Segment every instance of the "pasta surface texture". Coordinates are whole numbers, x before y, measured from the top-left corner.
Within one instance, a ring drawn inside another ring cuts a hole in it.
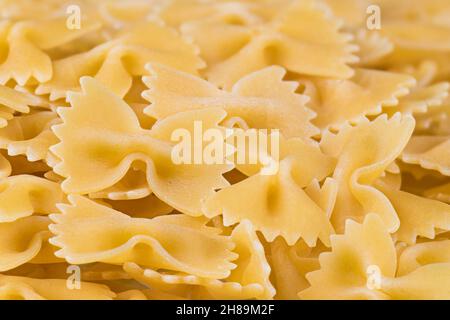
[[[0,300],[141,300],[194,299],[241,300],[356,299],[361,300],[450,299],[450,0],[189,0],[0,0]]]

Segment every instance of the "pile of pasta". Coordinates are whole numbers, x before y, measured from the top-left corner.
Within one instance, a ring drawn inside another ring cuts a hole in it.
[[[168,0],[0,0],[0,299],[450,299],[450,57],[450,2],[446,0]],[[181,128],[193,133],[195,121],[201,121],[204,129],[232,130],[237,135],[248,129],[278,129],[280,134],[279,170],[273,175],[262,175],[263,163],[249,164],[175,164],[170,155],[175,145],[170,133]],[[381,14],[380,28],[369,29],[370,5],[376,5]],[[80,283],[72,282],[72,270],[79,270]]]

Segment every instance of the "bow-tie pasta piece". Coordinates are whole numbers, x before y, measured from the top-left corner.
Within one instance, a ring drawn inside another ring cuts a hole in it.
[[[33,78],[40,82],[45,82],[51,79],[53,73],[52,62],[50,58],[43,50],[48,50],[72,41],[90,32],[94,31],[101,26],[98,22],[82,19],[83,28],[72,30],[66,27],[66,17],[57,17],[45,20],[27,21],[18,22],[4,27],[7,31],[0,33],[7,45],[7,54],[5,60],[0,63],[0,83],[4,84],[13,78],[19,85],[25,85],[29,79]]]
[[[415,136],[412,137],[402,154],[401,158],[404,162],[412,164],[418,164],[422,167],[427,169],[439,171],[442,175],[450,176],[450,138],[447,136]]]
[[[7,150],[9,155],[13,156],[20,155],[25,155],[28,161],[33,161],[44,160],[48,162],[50,157],[49,150],[50,146],[58,142],[58,140],[50,129],[52,125],[60,123],[60,120],[55,112],[49,111],[41,111],[30,114],[17,116],[12,119],[5,128],[0,128],[0,148]]]
[[[307,96],[296,94],[297,85],[295,82],[283,81],[286,72],[283,68],[272,66],[247,75],[234,84],[229,92],[218,88],[212,84],[198,77],[159,65],[152,64],[147,66],[152,76],[144,77],[144,81],[149,89],[142,94],[152,104],[145,109],[145,113],[158,119],[183,111],[213,107],[221,108],[227,111],[227,119],[240,116],[251,128],[272,129],[278,129],[287,137],[300,137],[309,138],[314,135],[318,134],[318,130],[309,122],[316,115],[306,105],[309,99]]]
[[[73,107],[57,109],[64,123],[53,127],[54,132],[61,142],[51,147],[51,151],[62,160],[53,168],[56,173],[67,178],[62,184],[62,189],[67,193],[86,194],[101,191],[114,185],[124,177],[134,162],[143,162],[149,187],[156,196],[171,206],[189,215],[201,216],[201,201],[213,194],[214,190],[222,188],[229,184],[222,175],[233,168],[224,159],[218,159],[218,164],[175,164],[172,153],[175,143],[170,141],[172,133],[177,129],[194,136],[195,121],[202,121],[204,130],[211,128],[221,129],[218,125],[227,114],[221,109],[206,109],[177,114],[160,121],[150,130],[145,130],[140,127],[138,120],[132,109],[117,96],[93,79],[85,77],[81,79],[83,93],[72,93],[68,96]]]
[[[111,300],[115,297],[115,293],[110,290],[107,286],[88,282],[81,282],[81,286],[79,290],[72,290],[67,287],[67,279],[38,279],[23,277],[5,276],[0,274],[0,299],[3,300],[73,300]]]
[[[372,265],[376,266],[382,275],[389,277],[395,276],[396,266],[396,252],[391,238],[383,223],[377,216],[371,214],[366,216],[364,224],[360,225],[351,220],[347,221],[344,235],[335,235],[331,237],[332,251],[319,255],[320,269],[305,275],[311,286],[298,294],[301,299],[362,299],[387,298],[383,291],[372,290],[367,287],[367,269]]]
[[[229,187],[222,189],[206,201],[204,211],[206,216],[211,218],[222,214],[225,227],[246,219],[250,220],[257,230],[261,231],[268,241],[272,241],[280,235],[290,244],[295,243],[301,236],[309,246],[315,246],[318,237],[324,244],[329,244],[329,237],[334,231],[326,214],[307,194],[295,180],[292,173],[292,168],[295,160],[288,158],[280,161],[278,173],[270,175],[257,174]]]
[[[61,205],[60,209],[63,214],[54,214],[49,217],[56,223],[51,225],[50,229],[56,236],[51,239],[51,243],[61,248],[55,255],[65,258],[69,263],[82,264],[96,262],[120,264],[130,261],[156,270],[161,269],[173,270],[208,278],[226,278],[235,265],[229,261],[236,258],[236,254],[232,253],[233,243],[229,237],[218,235],[218,229],[205,226],[206,220],[199,218],[194,218],[183,215],[164,216],[151,219],[133,218],[80,196],[69,196],[70,205]]]
[[[126,300],[198,299],[450,299],[450,151],[450,0],[244,0],[0,0],[0,299],[103,299]],[[81,290],[70,290],[69,277],[72,269],[81,270]]]
[[[347,80],[337,80],[314,77],[297,77],[298,81],[305,86],[305,94],[311,97],[311,101],[308,105],[317,113],[317,117],[312,120],[313,124],[324,130],[328,128],[338,130],[343,127],[349,122],[353,124],[363,121],[368,114],[372,116],[380,114],[384,105],[388,110],[399,103],[398,99],[408,94],[410,89],[414,86],[415,82],[414,78],[405,74],[367,69],[355,69],[355,75],[351,78]]]
[[[366,120],[355,127],[344,127],[337,135],[327,132],[322,136],[321,147],[325,153],[338,159],[333,177],[338,183],[338,192],[336,204],[331,217],[334,226],[338,232],[342,232],[346,219],[351,218],[361,222],[366,214],[373,212],[381,217],[390,232],[396,231],[401,223],[392,205],[384,194],[373,186],[373,182],[380,177],[393,161],[398,157],[410,138],[414,128],[414,119],[410,116],[402,116],[398,113],[389,120],[384,114],[371,122]]]
[[[300,298],[305,299],[448,299],[450,295],[448,288],[450,284],[450,263],[431,263],[420,267],[410,273],[396,277],[397,261],[397,254],[391,237],[384,224],[377,215],[369,214],[361,225],[348,219],[344,234],[332,236],[332,251],[328,253],[322,253],[319,257],[320,269],[312,272],[306,276],[312,286],[299,293]]]
[[[264,249],[251,225],[250,221],[243,221],[232,232],[231,237],[236,246],[234,250],[240,257],[234,261],[237,266],[227,278],[219,280],[215,279],[208,279],[190,275],[176,274],[167,274],[161,273],[148,269],[144,270],[134,263],[128,263],[124,265],[124,269],[137,280],[147,285],[151,288],[157,289],[168,294],[184,298],[197,299],[248,299],[252,298],[263,299],[272,299],[276,291],[269,280],[270,268],[265,256]]]
[[[425,237],[430,239],[434,239],[437,231],[441,232],[450,230],[450,205],[446,204],[442,202],[425,198],[393,188],[384,184],[377,184],[377,186],[389,200],[393,206],[400,220],[400,226],[395,234],[397,241],[402,241],[411,244],[415,244],[417,236]]]
[[[183,33],[193,38],[194,42],[199,45],[201,53],[209,51],[208,47],[222,47],[221,43],[231,43],[235,49],[228,53],[227,57],[218,61],[214,61],[203,55],[208,66],[205,72],[209,80],[219,86],[229,88],[241,78],[247,74],[271,65],[280,65],[292,72],[303,74],[340,78],[347,78],[352,76],[353,70],[346,64],[358,60],[352,53],[357,47],[349,43],[351,36],[340,32],[340,26],[327,7],[318,2],[306,0],[307,1],[296,1],[286,6],[282,10],[273,20],[264,24],[242,28],[235,28],[226,24],[220,14],[197,21],[184,24],[181,29]],[[235,45],[237,40],[240,45]],[[314,29],[314,33],[309,31]]]
[[[141,76],[147,73],[144,67],[149,62],[161,63],[192,74],[197,74],[197,70],[204,66],[202,60],[197,57],[194,46],[184,41],[174,30],[154,22],[143,22],[120,34],[116,38],[102,44],[86,52],[78,54],[54,61],[53,65],[54,71],[53,77],[47,82],[39,85],[35,92],[39,94],[50,94],[50,99],[54,100],[66,97],[66,91],[79,89],[79,79],[83,76],[90,76],[94,77],[118,95],[123,98],[132,86],[133,77]]]

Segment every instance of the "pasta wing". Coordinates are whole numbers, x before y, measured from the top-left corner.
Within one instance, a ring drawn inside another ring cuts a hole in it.
[[[328,129],[339,130],[349,122],[353,124],[358,123],[364,120],[365,116],[381,114],[383,105],[388,110],[399,103],[399,98],[408,94],[410,89],[415,84],[415,80],[410,76],[404,74],[375,70],[357,68],[352,78],[345,80],[326,79],[313,77],[299,77],[299,82],[305,86],[305,94],[311,96],[311,101],[309,105],[318,115],[312,122],[321,129]]]
[[[73,195],[68,197],[71,205],[60,205],[61,214],[54,214],[49,217],[56,223],[51,225],[50,229],[56,236],[51,239],[51,243],[61,248],[55,255],[65,258],[69,263],[82,264],[96,262],[102,262],[116,264],[122,264],[129,261],[157,270],[164,269],[183,272],[208,278],[223,278],[227,277],[234,265],[229,261],[237,257],[232,251],[234,245],[229,237],[217,235],[217,229],[204,226],[205,220],[181,215],[157,217],[152,219],[131,218],[126,215],[82,197]]]
[[[37,214],[43,215],[52,213],[57,211],[55,204],[63,201],[64,196],[58,184],[32,175],[14,175],[0,181],[0,223],[12,222],[22,218]]]
[[[294,82],[283,81],[286,72],[283,68],[274,66],[263,69],[250,74],[241,79],[231,88],[230,92],[219,89],[208,82],[198,77],[159,65],[148,65],[151,77],[144,77],[144,81],[149,89],[143,93],[144,98],[151,102],[150,106],[145,109],[146,113],[158,119],[164,118],[175,113],[189,110],[213,107],[223,108],[227,113],[227,119],[238,117],[242,118],[251,128],[278,129],[287,137],[302,137],[309,138],[319,132],[309,121],[316,115],[305,106],[309,98],[295,93],[297,86]]]
[[[448,176],[450,175],[450,139],[446,136],[416,136],[412,137],[402,154],[401,158],[404,162],[412,164],[419,164],[421,167],[432,170],[437,170],[442,174]]]
[[[48,226],[50,222],[49,217],[35,216],[30,216],[7,223],[0,223],[0,271],[6,271],[17,267],[28,262],[37,263],[54,263],[62,261],[54,256],[54,248],[46,241],[50,238],[51,234],[48,230]]]
[[[380,185],[382,192],[386,195],[393,206],[400,220],[400,226],[395,234],[398,241],[402,241],[411,244],[415,244],[417,236],[425,237],[430,239],[434,239],[436,234],[436,230],[442,230],[446,231],[450,230],[450,205],[446,204],[442,202],[425,198],[406,192],[394,189],[385,185]]]
[[[234,251],[240,256],[235,262],[237,266],[227,278],[220,280],[203,278],[190,275],[176,274],[166,274],[147,269],[145,270],[132,263],[128,263],[124,265],[124,269],[137,280],[149,286],[150,288],[159,290],[169,294],[184,298],[199,299],[247,299],[254,298],[267,300],[273,298],[275,290],[269,280],[270,269],[264,253],[264,249],[259,240],[249,221],[244,221],[233,230],[231,237],[236,246]]]

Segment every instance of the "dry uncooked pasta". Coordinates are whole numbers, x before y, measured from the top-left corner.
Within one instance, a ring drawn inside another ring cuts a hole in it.
[[[450,1],[444,0],[55,0],[0,0],[0,299],[96,299],[101,300],[222,299],[450,299]]]

